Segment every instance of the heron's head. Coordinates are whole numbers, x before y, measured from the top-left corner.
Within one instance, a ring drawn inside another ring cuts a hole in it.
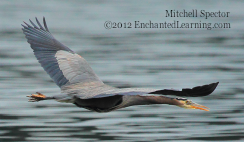
[[[209,111],[209,108],[205,106],[201,105],[198,104],[193,102],[190,100],[183,98],[176,98],[180,104],[181,105],[177,105],[177,106],[187,109],[198,109],[206,111]]]

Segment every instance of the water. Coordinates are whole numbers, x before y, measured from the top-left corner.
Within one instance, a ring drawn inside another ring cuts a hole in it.
[[[127,2],[116,1],[7,1],[2,0],[0,4],[0,59],[0,141],[109,141],[113,142],[172,141],[244,141],[244,106],[243,102],[244,96],[244,66],[244,45],[243,22],[244,16],[243,1],[209,1],[205,2],[185,1],[134,1]],[[38,91],[48,95],[59,94],[59,88],[55,85],[37,62],[20,28],[23,20],[27,22],[29,18],[33,20],[36,15],[40,19],[45,16],[50,30],[57,39],[84,57],[102,80],[109,85],[120,87],[174,88],[178,89],[206,84],[219,81],[220,83],[216,90],[210,96],[199,98],[189,98],[193,101],[210,107],[212,111],[189,110],[167,105],[135,106],[108,113],[96,113],[68,104],[60,103],[53,101],[46,101],[30,104],[25,96]],[[153,21],[160,22],[178,20],[182,22],[225,22],[231,23],[231,29],[214,29],[210,30],[202,29],[116,29],[106,30],[103,23],[108,20],[115,22],[132,22],[136,20],[143,22]],[[210,11],[221,11],[230,12],[230,18],[210,18],[206,21],[202,18],[165,18],[166,9],[187,10],[194,9]]]

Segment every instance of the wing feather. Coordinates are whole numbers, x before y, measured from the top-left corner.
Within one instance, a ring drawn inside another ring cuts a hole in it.
[[[61,43],[55,39],[49,31],[46,23],[45,18],[43,18],[44,28],[40,23],[36,17],[37,25],[30,20],[31,25],[25,22],[23,22],[27,25],[22,25],[23,27],[22,29],[28,42],[33,50],[34,54],[41,65],[59,87],[66,85],[70,85],[78,83],[98,82],[98,84],[104,84],[97,76],[93,71],[84,58],[83,58]]]
[[[173,95],[185,97],[195,97],[206,96],[212,93],[216,88],[219,82],[215,82],[217,83],[213,83],[201,86],[198,86],[191,89],[189,88],[185,88],[180,91],[171,89],[158,90],[153,92],[148,93],[151,94],[158,94],[169,95]]]

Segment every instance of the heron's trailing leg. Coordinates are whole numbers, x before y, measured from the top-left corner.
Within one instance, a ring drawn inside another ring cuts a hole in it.
[[[26,96],[29,97],[30,97],[29,102],[37,102],[43,100],[54,99],[54,97],[48,97],[42,94],[43,93],[35,92],[38,94],[33,94],[30,96]]]

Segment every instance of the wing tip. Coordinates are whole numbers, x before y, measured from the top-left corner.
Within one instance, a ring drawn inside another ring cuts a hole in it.
[[[46,30],[47,31],[49,32],[49,30],[46,23],[45,17],[43,15],[43,23]]]
[[[209,84],[210,87],[209,94],[206,95],[206,96],[211,94],[217,87],[219,83],[220,82],[215,82],[217,83],[213,83]]]
[[[189,97],[198,97],[207,96],[211,94],[217,87],[219,83],[220,82],[214,82],[216,83],[211,83],[206,85],[198,86],[191,89],[190,88],[191,92],[189,92]],[[184,89],[181,91],[185,91]]]
[[[211,83],[215,86],[214,89],[218,86],[219,82],[215,82],[217,83]]]
[[[43,23],[45,28],[43,28],[43,27],[40,23],[37,17],[35,17],[36,23],[39,25],[37,26],[33,23],[35,22],[32,22],[29,18],[29,20],[32,25],[32,26],[27,23],[28,22],[23,21],[23,24],[24,22],[27,26],[27,27],[21,24],[25,29],[29,28],[33,28],[45,31],[50,33],[46,23],[45,17],[43,15]]]

